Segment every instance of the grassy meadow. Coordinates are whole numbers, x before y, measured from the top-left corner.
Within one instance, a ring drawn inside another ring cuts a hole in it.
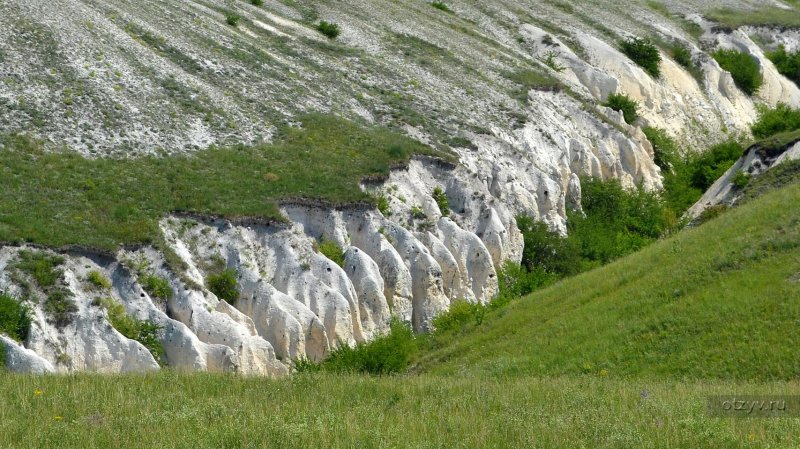
[[[168,372],[154,375],[117,377],[84,375],[64,377],[11,376],[0,379],[0,447],[9,448],[332,448],[678,448],[740,448],[761,447],[788,448],[800,446],[800,420],[793,418],[713,418],[706,413],[706,396],[721,394],[800,394],[800,383],[780,383],[680,382],[672,380],[622,380],[596,376],[533,377],[415,376],[379,377],[307,374],[276,381],[204,374],[182,375]]]

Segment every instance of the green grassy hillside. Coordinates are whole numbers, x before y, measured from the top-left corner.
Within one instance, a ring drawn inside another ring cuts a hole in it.
[[[422,357],[419,370],[437,373],[498,377],[530,375],[595,374],[619,377],[774,380],[800,377],[800,354],[797,350],[800,334],[800,186],[794,185],[766,195],[701,226],[665,240],[607,266],[561,282],[487,315],[479,329],[470,328],[457,335],[445,335],[438,343],[439,348]]]

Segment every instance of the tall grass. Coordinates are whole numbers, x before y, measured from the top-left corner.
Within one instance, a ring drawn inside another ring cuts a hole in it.
[[[274,381],[233,376],[166,373],[138,376],[6,376],[0,383],[0,447],[11,449],[44,448],[224,448],[528,448],[708,448],[797,447],[800,423],[797,419],[723,419],[710,417],[706,411],[707,396],[733,393],[800,394],[797,383],[754,384],[725,382],[626,381],[595,375],[555,378],[473,378],[458,376],[373,377],[354,375],[315,374]]]

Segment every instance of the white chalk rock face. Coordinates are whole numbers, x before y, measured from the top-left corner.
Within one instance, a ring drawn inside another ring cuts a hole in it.
[[[355,297],[357,298],[364,337],[368,340],[387,331],[387,325],[391,317],[391,310],[384,294],[384,283],[377,263],[363,251],[355,247],[350,247],[345,254],[344,269],[355,290]]]
[[[11,372],[21,373],[42,374],[53,373],[55,370],[51,363],[38,355],[35,351],[26,348],[10,338],[4,335],[0,335],[0,350],[4,351],[5,361],[5,368]]]
[[[324,358],[328,353],[330,348],[325,328],[321,320],[303,304],[280,292],[266,282],[259,282],[258,284],[245,289],[241,297],[236,303],[237,308],[252,318],[255,324],[259,335],[271,343],[275,350],[278,358],[283,361],[302,359],[318,361]]]

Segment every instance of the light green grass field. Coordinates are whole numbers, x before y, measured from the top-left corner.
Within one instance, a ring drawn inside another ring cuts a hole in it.
[[[442,448],[737,448],[760,447],[788,448],[800,446],[800,420],[788,418],[711,418],[706,411],[706,396],[718,394],[800,394],[800,383],[751,384],[719,382],[686,384],[674,381],[624,381],[593,376],[546,378],[525,377],[512,379],[453,376],[421,376],[373,378],[358,376],[304,375],[277,381],[206,375],[161,374],[152,376],[5,377],[0,384],[0,448]]]

